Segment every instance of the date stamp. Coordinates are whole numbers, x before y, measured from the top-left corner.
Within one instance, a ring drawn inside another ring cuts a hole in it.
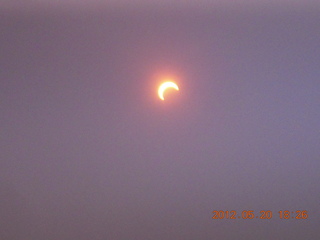
[[[308,218],[308,211],[306,210],[297,210],[293,211],[285,210],[279,210],[278,212],[274,213],[272,211],[268,210],[263,210],[256,212],[253,210],[244,210],[240,212],[238,212],[234,210],[227,211],[221,210],[216,210],[212,211],[212,215],[213,213],[212,219],[265,219],[273,219],[271,218],[276,217],[279,219],[298,219],[302,220]]]

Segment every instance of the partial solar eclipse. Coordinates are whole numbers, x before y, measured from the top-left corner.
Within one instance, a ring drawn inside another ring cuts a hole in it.
[[[165,91],[169,88],[172,88],[178,91],[179,91],[179,88],[177,84],[173,82],[169,81],[163,83],[159,86],[158,91],[158,95],[161,100],[164,100],[164,95]]]

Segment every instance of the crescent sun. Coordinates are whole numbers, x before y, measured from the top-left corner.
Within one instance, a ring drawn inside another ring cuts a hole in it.
[[[168,88],[172,88],[178,91],[179,91],[179,88],[177,84],[173,82],[167,81],[169,82],[165,82],[160,85],[158,89],[158,95],[161,100],[164,100],[164,93]]]

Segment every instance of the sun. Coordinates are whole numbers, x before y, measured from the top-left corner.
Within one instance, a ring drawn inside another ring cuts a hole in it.
[[[163,83],[159,86],[158,91],[158,95],[161,100],[164,100],[164,95],[165,91],[169,88],[172,88],[176,90],[177,91],[179,91],[179,88],[177,84],[171,81],[167,81]]]

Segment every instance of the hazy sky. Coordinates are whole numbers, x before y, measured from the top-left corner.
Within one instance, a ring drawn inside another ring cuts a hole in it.
[[[137,7],[126,2],[105,4],[68,1],[68,6],[36,1],[32,4],[4,1],[0,11],[0,238],[14,240],[106,240],[179,239],[183,240],[232,239],[250,240],[263,239],[287,240],[320,239],[320,23],[320,7],[314,2],[290,4],[286,1],[258,4],[248,0],[236,5],[205,1],[181,5],[176,3],[150,4],[145,1],[137,1]],[[245,210],[253,210],[257,217],[262,210],[274,212],[272,219],[212,219],[214,210],[237,211],[237,218]],[[159,100],[156,91],[161,77],[172,76],[180,86],[180,92],[169,92],[166,101]],[[279,219],[279,210],[308,210],[308,219]]]

